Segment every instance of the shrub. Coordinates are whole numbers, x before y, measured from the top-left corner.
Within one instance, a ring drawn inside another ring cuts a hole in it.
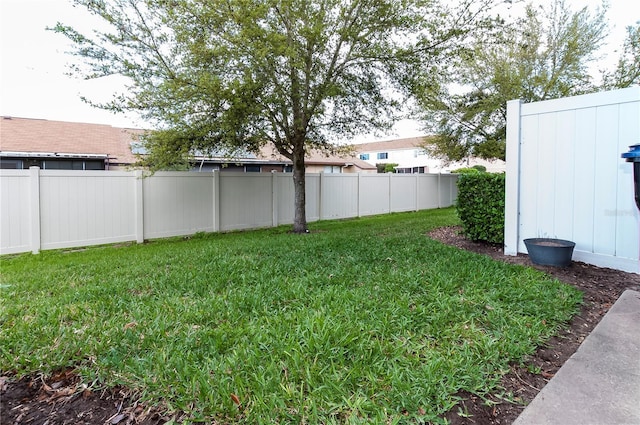
[[[462,168],[450,171],[452,172],[450,173],[462,174],[475,173],[482,172],[486,172],[486,167],[482,165],[474,165],[474,166],[466,168]]]
[[[502,244],[504,240],[505,177],[505,173],[497,174],[479,172],[461,173],[458,182],[458,197],[456,207],[458,215],[462,223],[464,233],[469,239]]]
[[[471,167],[467,168],[462,168],[450,171],[452,172],[450,173],[461,174],[476,174],[481,172],[480,170],[474,167]]]
[[[377,164],[376,165],[378,174],[379,173],[396,173],[395,167],[399,166],[398,165],[397,163],[379,163]]]

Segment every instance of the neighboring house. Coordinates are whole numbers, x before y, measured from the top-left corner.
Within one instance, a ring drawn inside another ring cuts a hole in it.
[[[370,173],[377,173],[376,167],[368,162],[359,159],[348,153],[331,155],[318,150],[313,150],[305,157],[306,173],[318,173],[322,172],[326,174],[333,173],[355,173],[359,172]],[[273,146],[269,145],[261,149],[260,157],[283,161],[287,164],[287,172],[291,171],[292,162],[277,152]]]
[[[415,137],[353,145],[358,158],[373,164],[399,164],[395,167],[397,172],[402,173],[429,173],[439,166],[440,161],[429,157],[420,146],[426,139],[422,137]]]
[[[135,163],[136,157],[131,153],[130,145],[136,136],[142,133],[141,130],[117,128],[107,125],[8,117],[0,117],[0,169],[26,169],[32,166],[38,166],[42,169],[105,170],[121,169]]]
[[[397,173],[432,173],[449,172],[455,169],[477,165],[484,165],[489,172],[500,172],[505,171],[505,162],[500,160],[490,161],[475,158],[471,158],[464,162],[446,163],[441,160],[429,156],[421,146],[425,143],[427,137],[413,137],[353,145],[358,158],[373,164],[398,164],[395,168]]]
[[[99,124],[80,123],[9,117],[0,117],[0,169],[26,169],[32,166],[38,166],[43,169],[92,170],[121,170],[134,166],[137,161],[137,154],[144,154],[138,143],[138,138],[146,130],[120,128]],[[196,157],[193,163],[192,171],[209,172],[213,170],[241,172],[290,172],[292,168],[291,161],[274,152],[273,148],[265,147],[258,155],[249,153],[237,158],[217,157]],[[319,152],[313,151],[306,160],[308,173],[376,172],[376,167],[367,162],[348,156],[326,156]]]

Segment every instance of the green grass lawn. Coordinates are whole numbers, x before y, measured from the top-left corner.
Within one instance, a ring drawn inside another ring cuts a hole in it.
[[[0,290],[0,372],[20,375],[51,372],[64,368],[76,368],[88,384],[104,386],[125,385],[147,401],[171,409],[190,412],[192,419],[233,423],[389,423],[434,421],[456,403],[454,394],[461,389],[482,395],[495,389],[501,374],[550,336],[574,314],[581,299],[577,291],[530,268],[504,264],[436,242],[425,235],[431,228],[458,223],[453,208],[349,220],[312,223],[310,235],[291,235],[289,227],[238,233],[198,235],[192,238],[157,241],[142,245],[94,247],[83,250],[46,252],[2,258]],[[237,395],[242,407],[236,406],[231,394]]]

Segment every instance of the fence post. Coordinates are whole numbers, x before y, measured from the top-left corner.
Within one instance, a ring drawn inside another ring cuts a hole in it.
[[[220,170],[214,170],[213,173],[213,229],[215,233],[220,231]]]
[[[415,210],[416,212],[419,211],[419,173],[414,173],[416,174],[415,178],[416,182],[415,199]]]
[[[520,177],[520,147],[521,131],[520,127],[521,121],[521,100],[512,100],[507,102],[506,154],[505,199],[504,247],[504,255],[517,255],[519,238],[519,205]]]
[[[40,168],[36,166],[29,167],[30,175],[30,211],[31,247],[33,254],[38,254],[41,247],[41,229],[40,206]]]
[[[325,179],[324,175],[324,171],[322,171],[318,174],[320,175],[319,182],[319,187],[318,191],[319,197],[318,203],[319,207],[319,220],[323,220],[323,197],[324,179]]]
[[[361,191],[361,172],[357,172],[357,217],[361,217]]]
[[[278,215],[278,194],[277,175],[276,171],[272,169],[271,173],[272,193],[272,227],[277,227],[279,218]]]
[[[388,201],[389,199],[388,206],[388,213],[391,214],[392,212],[392,192],[393,194],[392,187],[392,174],[394,173],[387,173],[388,177]]]
[[[142,170],[136,170],[134,174],[135,186],[134,196],[135,196],[135,225],[136,243],[144,243],[144,201],[143,182],[144,176]]]
[[[438,174],[437,193],[437,202],[438,208],[442,208],[441,196],[442,192],[442,180],[441,178],[442,174],[440,171]]]

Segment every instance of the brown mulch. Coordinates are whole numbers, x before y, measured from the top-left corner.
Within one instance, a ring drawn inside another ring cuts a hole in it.
[[[580,311],[565,329],[523,362],[523,366],[513,365],[510,372],[502,378],[501,385],[504,389],[504,396],[494,395],[485,400],[472,394],[462,392],[457,395],[463,400],[446,414],[446,419],[454,425],[471,424],[511,424],[560,367],[577,349],[581,343],[622,293],[626,289],[640,290],[640,275],[574,262],[567,268],[548,267],[533,265],[527,255],[505,256],[500,246],[470,241],[461,235],[459,227],[445,227],[434,230],[429,236],[444,243],[489,256],[497,260],[534,267],[581,290],[584,295],[584,302]],[[165,417],[156,410],[138,403],[136,397],[122,388],[108,389],[90,388],[83,385],[73,370],[66,370],[45,379],[37,376],[15,380],[10,377],[0,377],[0,423],[8,425],[20,424],[75,425],[109,424],[118,425],[132,424],[149,425],[162,424],[172,419],[180,422],[180,416]]]

